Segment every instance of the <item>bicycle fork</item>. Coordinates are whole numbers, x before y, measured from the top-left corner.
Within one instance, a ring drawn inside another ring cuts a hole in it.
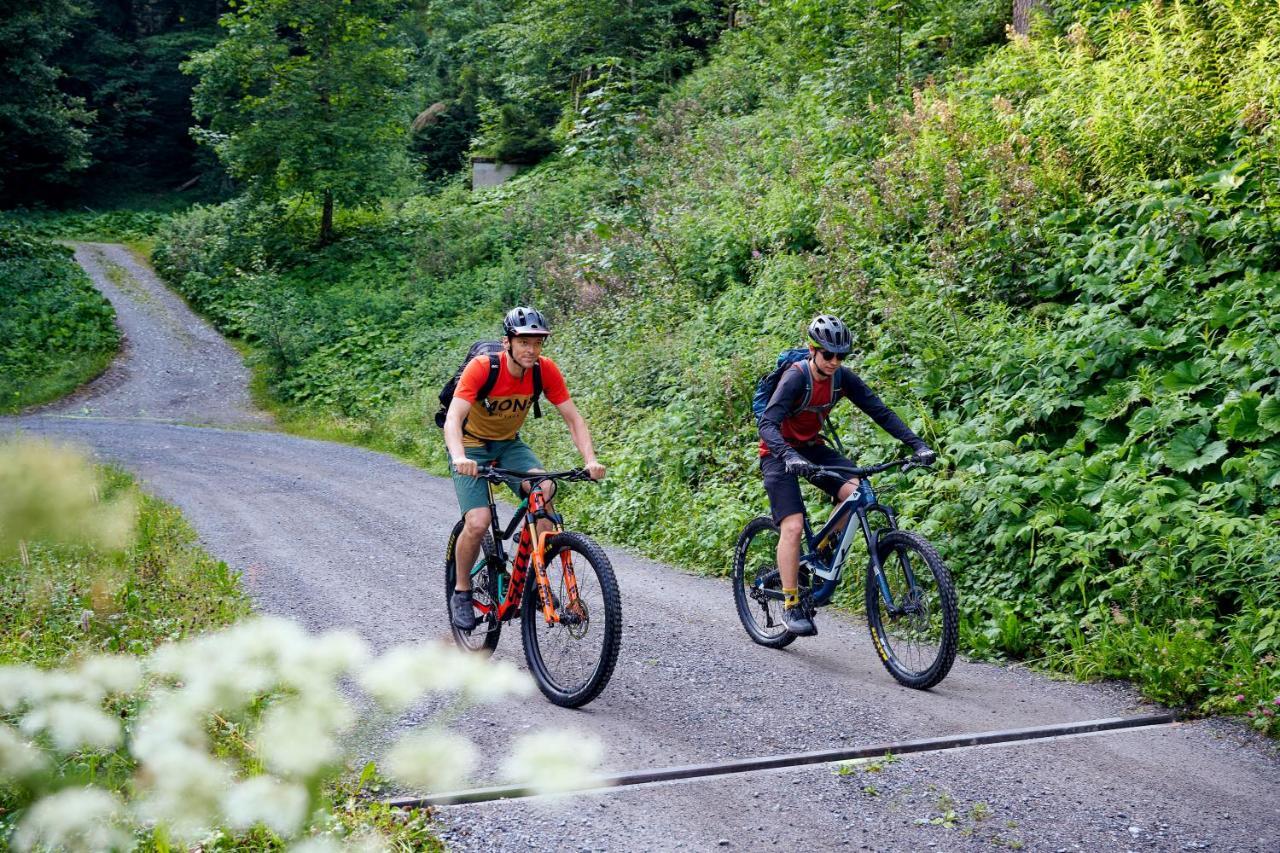
[[[880,597],[889,615],[894,617],[903,615],[906,611],[904,607],[899,605],[893,597],[879,552],[879,533],[871,528],[867,510],[881,512],[889,523],[888,530],[898,530],[895,515],[892,510],[877,503],[857,512],[868,547],[870,565],[874,581],[879,587]],[[893,557],[900,561],[906,585],[905,591],[908,596],[916,589],[917,585],[909,554],[895,548]]]
[[[532,551],[532,563],[535,579],[541,598],[543,615],[547,625],[563,622],[562,612],[558,610],[545,561],[549,539],[561,532],[558,524],[555,529],[536,533],[537,546]],[[566,593],[569,599],[567,606],[562,609],[568,612],[577,604],[579,598],[578,589],[572,563],[571,552],[567,548],[559,554]],[[531,496],[531,507],[530,522],[526,527],[524,536],[533,535],[536,528],[536,517],[546,516],[545,505],[540,493],[536,491]]]

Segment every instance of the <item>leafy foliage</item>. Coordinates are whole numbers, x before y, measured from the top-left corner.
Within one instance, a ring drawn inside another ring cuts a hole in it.
[[[89,164],[86,127],[92,117],[80,99],[69,97],[57,87],[60,71],[51,58],[68,35],[68,29],[78,10],[69,0],[42,0],[12,8],[7,3],[0,26],[0,51],[5,55],[7,72],[0,82],[0,202],[21,198],[45,180],[66,181]]]
[[[126,4],[113,0],[45,1],[8,5],[0,31],[11,73],[0,87],[0,123],[4,123],[4,156],[0,160],[0,203],[93,201],[94,205],[125,190],[173,190],[202,175],[212,178],[218,169],[200,158],[187,130],[192,123],[190,102],[191,82],[177,67],[192,51],[211,46],[216,30],[215,21],[222,3],[205,0],[150,0]],[[204,191],[216,189],[208,179]]]
[[[558,331],[548,352],[560,362],[612,474],[599,489],[566,493],[563,508],[615,539],[709,571],[724,571],[737,530],[764,508],[749,403],[753,382],[819,309],[837,312],[859,331],[853,367],[945,457],[939,476],[878,483],[912,523],[938,543],[958,576],[965,646],[975,655],[1032,657],[1085,677],[1129,676],[1158,700],[1242,712],[1280,691],[1274,621],[1280,605],[1280,569],[1272,541],[1280,513],[1280,105],[1273,71],[1280,16],[1269,3],[1085,4],[1076,27],[994,46],[1004,12],[954,4],[838,4],[797,0],[749,9],[706,67],[689,74],[612,157],[566,155],[491,192],[469,196],[455,187],[406,203],[321,260],[304,262],[233,208],[207,209],[172,225],[165,254],[169,277],[225,325],[260,342],[275,392],[292,405],[341,416],[354,437],[439,464],[438,436],[424,423],[429,395],[466,346],[512,302],[529,298],[551,312]],[[866,419],[853,417],[843,431],[866,460],[894,451]],[[549,461],[572,453],[565,431],[546,419],[527,430]],[[626,125],[602,123],[606,147]]]
[[[196,131],[199,139],[213,148],[233,176],[245,181],[256,196],[269,202],[301,195],[324,198],[325,210],[320,236],[321,243],[331,239],[333,205],[367,205],[391,189],[401,174],[409,115],[402,95],[407,76],[407,54],[389,20],[397,5],[391,0],[310,0],[306,3],[274,0],[242,5],[221,19],[227,35],[213,48],[196,54],[183,68],[200,78],[192,97],[197,116],[209,121],[208,128]]]
[[[121,341],[110,305],[92,285],[67,248],[38,240],[11,220],[0,220],[0,302],[6,306],[0,317],[0,412],[13,411],[62,396],[97,375],[110,363]]]

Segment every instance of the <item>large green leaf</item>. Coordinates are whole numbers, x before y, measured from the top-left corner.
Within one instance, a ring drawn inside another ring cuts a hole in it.
[[[1208,383],[1206,376],[1209,361],[1205,359],[1189,359],[1176,363],[1164,376],[1162,381],[1166,388],[1173,391],[1188,390],[1197,390]]]
[[[1205,446],[1209,426],[1203,424],[1180,430],[1173,438],[1163,455],[1165,464],[1176,471],[1189,473],[1217,461],[1227,452],[1225,442],[1218,441]]]
[[[1262,399],[1257,411],[1257,420],[1260,427],[1270,434],[1280,433],[1280,396],[1272,394]]]
[[[1260,426],[1260,413],[1261,395],[1257,392],[1247,392],[1227,401],[1222,406],[1218,424],[1219,432],[1227,437],[1241,441],[1256,441],[1265,438],[1269,431]]]
[[[1139,438],[1151,432],[1158,424],[1159,419],[1156,410],[1152,407],[1146,406],[1138,409],[1128,421],[1128,427],[1132,437]]]

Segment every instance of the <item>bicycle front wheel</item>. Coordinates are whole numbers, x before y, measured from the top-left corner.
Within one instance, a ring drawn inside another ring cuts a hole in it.
[[[892,676],[903,685],[918,689],[928,689],[938,684],[948,673],[955,659],[958,639],[958,619],[956,594],[949,570],[931,544],[920,535],[893,529],[879,538],[878,549],[890,600],[886,600],[872,567],[868,567],[866,587],[866,613],[873,641],[883,664]]]
[[[450,617],[449,602],[455,588],[457,569],[455,554],[456,543],[465,523],[460,519],[452,531],[446,550],[445,581],[445,611],[455,643],[461,648],[487,656],[491,655],[498,645],[502,624],[497,620],[498,588],[498,578],[491,573],[490,566],[496,566],[498,561],[491,532],[486,532],[476,561],[471,570],[471,580],[477,625],[472,631],[463,631],[454,626]]]
[[[580,707],[595,699],[607,684],[614,670],[619,652],[622,628],[620,594],[608,557],[592,539],[579,533],[562,532],[549,539],[545,561],[554,609],[560,620],[547,625],[536,579],[531,571],[522,602],[522,636],[528,666],[543,694],[553,703],[565,707]],[[571,594],[570,577],[576,584],[576,596]]]
[[[733,592],[738,615],[745,630],[756,643],[772,648],[783,648],[795,640],[796,635],[787,630],[782,619],[783,606],[780,576],[777,566],[778,528],[771,518],[761,515],[748,523],[741,534],[735,548],[732,575]]]

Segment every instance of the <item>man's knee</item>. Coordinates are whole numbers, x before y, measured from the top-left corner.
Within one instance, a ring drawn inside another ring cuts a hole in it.
[[[781,538],[798,540],[803,532],[803,513],[794,513],[783,518],[779,525]]]
[[[468,538],[482,537],[490,525],[490,515],[488,507],[481,507],[470,510],[465,514],[464,533]]]

